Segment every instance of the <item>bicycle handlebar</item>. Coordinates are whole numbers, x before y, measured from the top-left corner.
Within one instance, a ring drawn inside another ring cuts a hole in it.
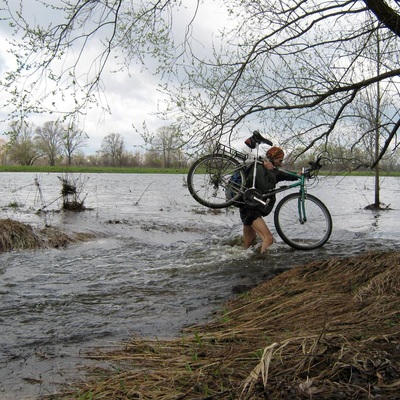
[[[315,160],[317,161],[310,161],[309,164],[311,168],[309,169],[314,170],[318,170],[323,167],[322,166],[320,163],[321,159],[321,157],[319,157]]]
[[[314,161],[309,161],[309,163],[307,163],[311,166],[309,168],[305,168],[304,173],[308,178],[310,178],[314,175],[312,173],[313,171],[317,172],[322,168],[322,164],[321,166],[320,162],[322,158],[320,156]]]

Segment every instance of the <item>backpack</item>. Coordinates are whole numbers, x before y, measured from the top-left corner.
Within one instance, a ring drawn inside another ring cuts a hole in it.
[[[230,177],[228,183],[229,183],[229,187],[240,189],[242,185],[242,180],[240,172],[240,170],[238,170]],[[230,200],[234,197],[236,192],[227,188],[226,191],[226,200]],[[234,201],[233,205],[237,207],[241,207],[242,206],[244,202],[242,198],[243,197],[240,197]],[[247,180],[250,172],[253,166],[251,165],[243,169],[244,174],[247,182]]]
[[[247,208],[257,209],[261,212],[263,216],[269,215],[273,208],[276,201],[275,194],[268,199],[267,198],[265,206],[261,204],[252,206],[247,204]],[[229,186],[232,186],[234,188],[240,189],[242,182],[241,178],[240,171],[236,171],[229,179]],[[248,188],[252,186],[253,174],[253,165],[248,165],[243,171],[246,179],[245,186]],[[244,201],[243,196],[238,197],[232,205],[240,208],[244,206]],[[226,191],[226,199],[229,200],[233,198],[236,193],[228,188]],[[274,185],[271,189],[275,187]]]

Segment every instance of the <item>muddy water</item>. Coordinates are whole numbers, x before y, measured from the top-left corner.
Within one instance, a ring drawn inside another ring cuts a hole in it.
[[[365,206],[373,202],[373,178],[323,178],[310,192],[323,200],[332,213],[334,228],[331,240],[322,248],[312,252],[294,251],[280,241],[264,258],[256,257],[253,252],[234,245],[242,231],[236,208],[215,213],[197,204],[190,196],[180,175],[149,175],[95,174],[75,176],[88,210],[82,213],[59,213],[61,184],[56,174],[31,174],[1,173],[1,218],[11,218],[40,227],[49,224],[70,230],[92,232],[98,237],[94,240],[70,246],[66,249],[48,249],[32,252],[18,251],[0,255],[0,399],[31,399],[57,390],[57,386],[77,376],[78,367],[89,363],[82,355],[93,348],[110,346],[136,335],[161,338],[179,335],[182,327],[205,320],[228,299],[244,288],[248,288],[281,271],[317,258],[358,254],[375,249],[398,249],[400,242],[400,213],[398,205],[400,179],[383,178],[381,198],[393,210],[374,212],[364,210]],[[49,213],[37,213],[37,209],[46,209]]]

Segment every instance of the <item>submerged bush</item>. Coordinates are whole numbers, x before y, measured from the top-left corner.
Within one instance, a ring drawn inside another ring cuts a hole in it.
[[[61,193],[63,201],[62,208],[64,211],[69,211],[80,212],[86,210],[84,203],[84,199],[80,198],[81,193],[86,182],[82,182],[80,178],[75,178],[71,176],[67,175],[62,177],[58,177],[62,184]]]

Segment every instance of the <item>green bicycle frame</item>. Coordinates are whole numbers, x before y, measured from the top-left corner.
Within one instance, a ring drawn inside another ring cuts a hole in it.
[[[289,185],[285,185],[271,190],[267,193],[262,196],[264,200],[275,194],[288,190],[298,187],[300,187],[300,192],[301,196],[300,196],[298,204],[299,222],[303,225],[307,220],[305,205],[306,192],[305,181],[306,177],[305,168],[303,166],[301,175],[299,177],[298,173],[282,169],[286,173],[291,176],[298,177],[298,181]]]
[[[300,179],[300,186],[301,200],[300,198],[298,203],[299,219],[300,224],[304,224],[307,220],[306,212],[305,207],[305,197],[306,193],[305,186],[305,179],[304,168],[303,166],[302,173]]]

